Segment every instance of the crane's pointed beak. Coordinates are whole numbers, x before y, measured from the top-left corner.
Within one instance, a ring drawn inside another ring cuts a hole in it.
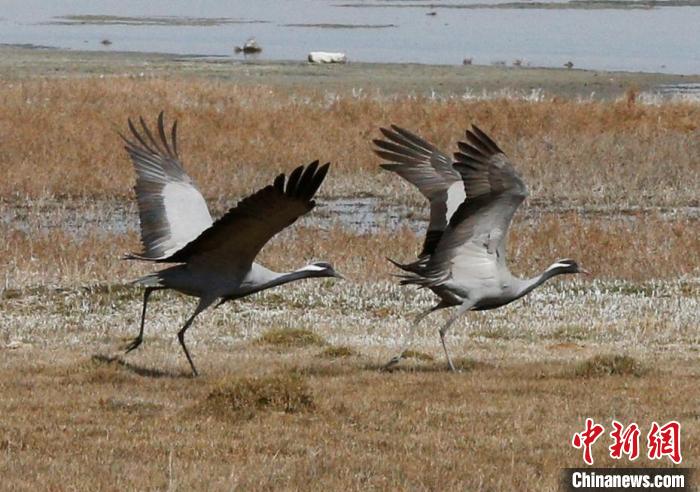
[[[333,277],[343,280],[346,280],[346,278],[342,275],[337,272],[334,272]]]
[[[588,277],[591,277],[592,275],[592,273],[590,271],[579,267],[579,273],[580,273]]]

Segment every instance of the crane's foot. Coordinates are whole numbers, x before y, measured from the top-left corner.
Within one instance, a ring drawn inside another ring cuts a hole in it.
[[[127,354],[132,351],[139,347],[143,341],[143,340],[142,336],[138,336],[132,340],[125,348],[125,354]]]
[[[447,360],[448,364],[448,368],[451,372],[455,373],[458,372],[455,367],[451,359],[448,354]]]

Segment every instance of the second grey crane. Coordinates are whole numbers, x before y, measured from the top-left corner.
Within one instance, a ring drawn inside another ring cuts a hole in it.
[[[195,376],[197,372],[184,340],[185,333],[197,315],[218,300],[219,304],[300,279],[318,277],[340,277],[329,263],[317,262],[288,273],[274,272],[254,261],[262,247],[276,234],[313,209],[315,205],[313,197],[325,178],[330,164],[319,166],[318,161],[294,169],[287,179],[282,173],[269,185],[242,200],[218,220],[213,221],[203,197],[183,168],[177,149],[177,122],[173,123],[169,140],[165,131],[162,111],[157,120],[157,138],[140,118],[141,131],[129,120],[132,138],[122,137],[137,174],[135,189],[140,216],[143,253],[130,255],[126,258],[176,265],[140,278],[135,283],[145,287],[139,335],[127,346],[127,354],[142,344],[147,303],[151,293],[157,290],[170,289],[199,298],[199,304],[178,333],[179,341]]]
[[[507,231],[515,211],[528,195],[527,187],[506,156],[494,141],[476,126],[466,132],[466,141],[460,141],[453,160],[427,141],[393,124],[390,129],[380,129],[386,140],[374,139],[375,152],[386,161],[381,167],[396,173],[417,187],[430,203],[430,219],[422,250],[415,262],[404,264],[389,260],[403,271],[401,284],[412,284],[431,289],[440,299],[439,303],[418,316],[410,329],[408,337],[401,353],[389,361],[387,368],[400,361],[420,321],[433,311],[456,306],[458,311],[438,330],[450,371],[455,369],[445,343],[445,335],[452,324],[466,311],[494,309],[519,299],[552,277],[563,274],[588,273],[571,259],[557,260],[538,276],[523,280],[511,274],[505,261]]]

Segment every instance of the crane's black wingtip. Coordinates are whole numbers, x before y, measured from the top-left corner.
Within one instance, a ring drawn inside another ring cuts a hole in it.
[[[321,166],[318,170],[316,174],[319,174],[323,177],[320,179],[324,179],[330,168],[331,164],[330,162],[327,162]]]
[[[393,129],[394,134],[397,134],[402,137],[407,138],[410,140],[419,139],[421,138],[416,135],[416,134],[404,128],[394,124],[392,124],[391,127],[392,131]]]
[[[385,127],[380,127],[380,131],[384,136],[385,137],[391,140],[395,140],[397,135],[401,130],[398,126],[391,124],[389,128]]]
[[[327,162],[315,171],[315,173],[309,177],[307,181],[303,191],[305,196],[307,196],[310,200],[318,190],[325,179],[326,176],[330,167],[330,162]]]
[[[121,131],[115,129],[116,132],[119,137],[123,140],[125,144],[125,147],[128,151],[128,149],[131,144],[131,143]]]
[[[133,122],[131,118],[129,117],[127,120],[128,126],[133,135],[137,137],[138,133]]]
[[[371,149],[374,154],[383,159],[382,152],[386,152],[379,148],[374,147]],[[375,145],[379,145],[376,143],[375,141]]]
[[[479,128],[476,124],[471,124],[471,131],[467,130],[466,134],[467,138],[475,147],[479,148],[483,147],[492,154],[504,153],[493,139],[485,132]]]
[[[308,179],[308,177],[312,176],[316,173],[319,166],[319,160],[315,160],[306,166],[302,180]]]
[[[273,183],[273,187],[280,191],[280,192],[284,192],[285,177],[285,173],[281,173],[274,179]]]
[[[146,130],[148,129],[148,127],[143,116],[141,115],[139,115],[139,120],[143,128]]]
[[[305,169],[303,165],[297,167],[291,172],[287,181],[286,190],[286,194],[292,196],[298,195],[299,185],[304,182],[303,178]]]

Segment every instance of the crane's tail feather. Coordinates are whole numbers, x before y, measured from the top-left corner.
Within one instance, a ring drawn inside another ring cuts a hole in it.
[[[400,269],[413,274],[421,275],[421,273],[425,268],[427,263],[428,257],[420,257],[417,261],[409,263],[403,264],[396,261],[392,259],[387,257],[387,260]]]
[[[133,284],[152,288],[165,287],[162,276],[159,274],[162,272],[155,272],[144,276],[134,281]]]
[[[149,256],[142,254],[130,252],[131,253],[126,253],[122,255],[121,260],[133,260],[144,261],[159,262],[163,257],[159,257]]]
[[[400,285],[417,285],[421,288],[425,288],[433,284],[431,281],[423,277],[422,273],[426,265],[427,258],[420,258],[416,261],[411,263],[403,264],[387,257],[387,260],[400,269],[408,273],[402,273],[394,274],[395,277],[400,278]]]
[[[149,258],[143,256],[135,253],[126,253],[122,255],[121,259],[126,260],[148,260]]]

